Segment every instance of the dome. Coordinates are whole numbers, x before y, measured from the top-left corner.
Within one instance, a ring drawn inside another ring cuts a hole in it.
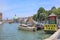
[[[14,19],[18,19],[18,18],[15,14]]]

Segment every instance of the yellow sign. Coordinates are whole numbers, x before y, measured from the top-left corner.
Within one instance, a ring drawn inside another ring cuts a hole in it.
[[[45,24],[44,26],[44,30],[53,30],[53,31],[57,30],[57,25],[55,24]]]

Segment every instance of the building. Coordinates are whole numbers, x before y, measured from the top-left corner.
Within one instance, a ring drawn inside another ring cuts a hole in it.
[[[13,18],[13,21],[16,23],[20,22],[19,21],[19,17],[16,16],[16,14]]]
[[[2,21],[2,13],[0,13],[0,21]]]
[[[11,19],[7,19],[6,22],[9,23],[13,23],[13,20]]]

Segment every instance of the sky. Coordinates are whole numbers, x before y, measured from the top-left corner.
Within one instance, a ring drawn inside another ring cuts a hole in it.
[[[37,13],[37,10],[41,7],[45,8],[46,10],[50,10],[52,6],[53,7],[54,6],[58,8],[59,6],[60,8],[60,0],[0,0],[0,11],[3,15],[3,19],[10,18],[10,19],[13,18],[15,14],[19,17],[25,17],[32,16]]]

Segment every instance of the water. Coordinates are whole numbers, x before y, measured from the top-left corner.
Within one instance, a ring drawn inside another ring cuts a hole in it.
[[[0,25],[0,40],[42,40],[49,37],[51,35],[49,34],[44,34],[44,31],[31,32],[28,31],[18,30],[18,24],[17,23],[13,24],[10,24],[7,23]]]

